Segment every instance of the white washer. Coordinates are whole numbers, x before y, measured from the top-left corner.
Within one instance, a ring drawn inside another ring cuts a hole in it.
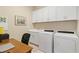
[[[42,51],[46,53],[50,53],[54,52],[54,32],[40,32],[39,35],[40,40],[39,41],[39,49]]]
[[[51,30],[44,30],[46,31],[42,30],[41,31],[39,30],[30,30],[29,33],[31,34],[30,41],[31,42],[39,46],[38,48],[42,51],[46,53],[50,53],[54,52],[54,32]],[[47,31],[49,32],[46,32]],[[51,31],[52,31],[52,32],[51,33]]]
[[[45,32],[42,30],[31,29],[33,30],[29,30],[30,35],[31,34],[29,42],[30,42],[36,45],[39,45],[39,40],[40,40],[39,36],[39,32]]]
[[[63,33],[56,33],[54,36],[54,52],[57,53],[72,53],[76,52],[76,47],[77,49],[76,45],[76,41],[78,38],[76,34]]]

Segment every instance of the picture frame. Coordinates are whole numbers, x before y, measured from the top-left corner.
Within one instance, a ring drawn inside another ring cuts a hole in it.
[[[23,16],[15,15],[15,25],[20,26],[25,26],[26,24],[26,18]]]
[[[0,23],[6,23],[7,19],[6,17],[0,17]]]

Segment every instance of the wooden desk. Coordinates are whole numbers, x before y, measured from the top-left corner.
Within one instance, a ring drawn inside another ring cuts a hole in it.
[[[9,41],[8,42],[13,44],[15,47],[6,51],[6,52],[11,53],[30,53],[32,49],[33,48],[25,44],[14,39],[9,39]]]

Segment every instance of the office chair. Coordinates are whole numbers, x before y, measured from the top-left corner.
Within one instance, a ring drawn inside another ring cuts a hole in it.
[[[0,42],[3,40],[9,39],[9,34],[7,33],[3,34],[0,34]]]
[[[27,44],[27,46],[29,41],[30,35],[29,33],[24,33],[26,34],[23,34],[21,42]]]

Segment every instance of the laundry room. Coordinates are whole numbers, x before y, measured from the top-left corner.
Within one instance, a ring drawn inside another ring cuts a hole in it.
[[[36,44],[34,45],[38,46],[39,50],[43,52],[47,52],[52,53],[50,52],[59,53],[71,53],[75,52],[73,53],[79,52],[79,48],[78,44],[79,46],[78,42],[79,42],[78,38],[79,24],[78,26],[79,22],[78,20],[79,16],[78,18],[79,11],[78,13],[79,7],[75,6],[41,6],[43,7],[39,6],[34,6],[32,12],[33,10],[32,15],[32,19],[33,29],[32,29],[28,32],[33,35],[30,40],[30,42]],[[53,37],[53,41],[52,39]]]

